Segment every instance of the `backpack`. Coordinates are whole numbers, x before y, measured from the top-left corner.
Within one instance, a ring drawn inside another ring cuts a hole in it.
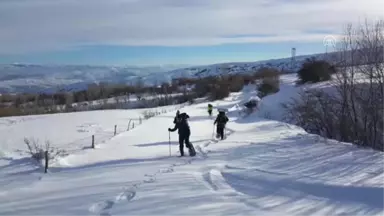
[[[217,120],[217,125],[220,126],[224,126],[228,121],[228,119],[226,115],[224,114],[219,114],[217,117],[216,122]]]
[[[175,117],[174,123],[177,124],[179,132],[184,133],[189,133],[190,131],[190,129],[189,124],[187,120],[189,117],[189,115],[185,113],[181,113],[178,117]]]

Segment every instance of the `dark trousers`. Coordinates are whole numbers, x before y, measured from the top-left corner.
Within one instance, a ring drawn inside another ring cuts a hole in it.
[[[212,114],[212,110],[208,110],[209,115],[211,116]]]
[[[217,134],[219,134],[219,135],[223,141],[224,138],[224,128],[226,127],[222,126],[217,126]]]
[[[179,133],[179,146],[180,154],[183,155],[184,155],[184,142],[187,148],[190,148],[190,143],[189,139],[190,135],[189,134],[187,135],[182,134],[180,135]]]

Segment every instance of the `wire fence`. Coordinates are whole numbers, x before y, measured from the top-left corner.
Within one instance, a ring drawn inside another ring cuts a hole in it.
[[[34,145],[34,148],[29,148],[28,152],[32,157],[36,157],[36,155],[41,155],[38,157],[40,162],[44,161],[44,166],[45,173],[47,173],[49,162],[54,161],[57,157],[61,157],[76,153],[86,149],[94,149],[101,145],[106,143],[116,136],[120,134],[128,132],[141,125],[147,120],[153,117],[180,109],[186,106],[187,102],[176,106],[175,105],[169,108],[155,108],[144,110],[143,114],[137,118],[127,119],[126,124],[116,124],[109,129],[100,130],[90,136],[84,137],[80,139],[75,140],[69,143],[65,143],[57,145],[52,146],[48,145],[44,146],[39,144],[40,145]],[[50,141],[47,143],[51,143]]]
[[[110,129],[106,129],[99,131],[93,135],[82,138],[69,143],[63,144],[56,146],[56,147],[65,149],[67,154],[72,154],[85,149],[93,148],[97,148],[98,145],[105,144],[110,140],[117,135],[130,131],[144,123],[147,120],[153,117],[170,112],[175,111],[182,108],[187,104],[182,104],[168,109],[164,108],[156,108],[144,110],[143,114],[137,118],[127,119],[126,124],[117,124],[113,125]]]

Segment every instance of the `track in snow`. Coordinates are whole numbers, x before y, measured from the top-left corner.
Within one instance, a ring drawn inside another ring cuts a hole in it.
[[[117,195],[114,200],[108,200],[101,202],[93,204],[89,209],[90,212],[105,216],[110,215],[112,215],[107,211],[109,210],[117,203],[119,203],[123,201],[127,201],[128,202],[132,200],[135,196],[136,195],[136,191],[134,190],[128,189],[130,190],[126,190]]]
[[[184,162],[180,163],[175,163],[171,164],[168,168],[162,168],[158,170],[155,174],[145,174],[146,179],[142,180],[142,182],[137,184],[133,185],[133,189],[126,190],[122,192],[118,195],[112,200],[108,200],[97,203],[92,204],[88,211],[97,214],[101,216],[113,216],[108,210],[112,209],[115,204],[119,203],[124,200],[128,202],[132,200],[136,195],[137,191],[136,190],[141,184],[154,183],[158,174],[163,174],[170,173],[174,172],[174,167],[184,166],[192,163],[193,160],[196,160],[198,153],[196,156],[189,159],[184,159]],[[220,171],[216,170],[212,170],[202,175],[202,182],[208,183],[211,189],[217,191],[221,189],[228,189],[229,185],[224,183],[225,181]],[[201,146],[197,144],[196,149],[203,159],[208,159],[208,152],[205,152]],[[204,144],[204,148],[209,146],[210,144],[219,142],[221,140],[212,139],[212,140]],[[225,137],[225,139],[236,131],[227,128],[228,132]]]

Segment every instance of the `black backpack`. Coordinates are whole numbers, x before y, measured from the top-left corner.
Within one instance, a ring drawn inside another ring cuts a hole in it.
[[[180,132],[185,133],[190,131],[190,129],[189,124],[187,119],[189,118],[188,114],[184,113],[180,114],[177,118],[176,116],[175,123],[176,124],[177,124],[179,132],[180,134]]]
[[[219,126],[223,126],[227,123],[228,119],[228,118],[224,113],[220,113],[217,118],[217,123]]]

